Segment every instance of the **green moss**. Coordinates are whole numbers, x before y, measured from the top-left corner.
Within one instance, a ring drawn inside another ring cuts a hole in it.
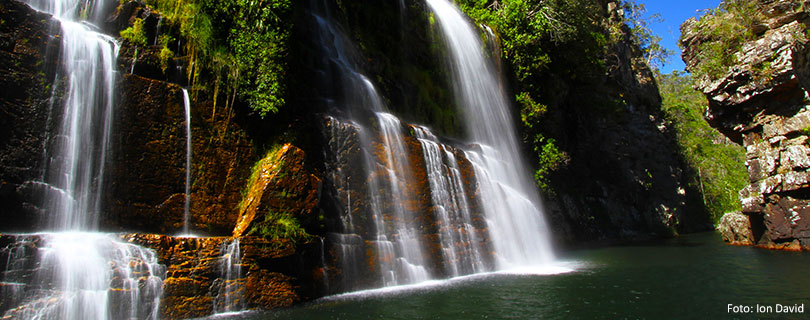
[[[139,18],[136,18],[133,23],[133,25],[120,32],[120,36],[124,39],[128,41],[138,45],[145,46],[147,43],[146,35],[143,26],[143,20]]]
[[[165,72],[169,65],[169,63],[174,57],[174,52],[168,48],[168,44],[173,41],[172,37],[168,35],[160,35],[159,40],[161,46],[161,50],[159,53],[159,60],[162,72]]]
[[[312,235],[306,232],[298,220],[290,212],[276,212],[270,211],[265,216],[265,220],[260,222],[254,222],[247,234],[261,237],[272,240],[284,239],[288,239],[296,243],[306,241],[312,238]]]
[[[273,144],[268,150],[262,158],[255,163],[251,169],[251,173],[248,179],[245,188],[241,191],[242,199],[238,205],[238,211],[240,212],[244,211],[246,204],[247,206],[246,199],[250,189],[257,181],[262,172],[261,168],[267,164],[267,162],[278,161],[277,167],[283,166],[283,160],[276,156],[284,145],[282,144]]]
[[[301,224],[291,212],[269,210],[264,216],[264,221],[254,221],[247,232],[247,234],[261,237],[272,240],[283,239],[287,239],[291,240],[295,243],[308,240],[312,237],[310,236],[301,225]],[[276,144],[270,148],[262,159],[256,162],[252,169],[251,174],[242,195],[242,200],[239,205],[239,211],[241,212],[245,210],[247,196],[252,186],[256,184],[262,172],[262,168],[270,167],[271,163],[276,168],[280,168],[285,165],[281,156],[281,150],[284,144]],[[278,198],[287,198],[291,196],[287,190],[282,190],[272,196]],[[275,172],[274,179],[285,179],[285,172]]]

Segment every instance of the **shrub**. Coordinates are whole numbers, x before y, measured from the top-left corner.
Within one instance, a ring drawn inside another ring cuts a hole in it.
[[[702,115],[706,105],[706,99],[702,94],[692,88],[692,78],[675,72],[669,75],[658,75],[657,79],[663,100],[662,110],[664,111],[666,119],[674,124],[680,152],[691,169],[690,176],[690,183],[693,188],[702,191],[704,204],[716,224],[725,212],[736,211],[742,209],[737,193],[748,184],[747,170],[744,165],[745,157],[744,148],[731,142],[707,124]]]
[[[143,20],[139,18],[136,18],[133,23],[133,25],[124,30],[120,32],[120,36],[124,39],[128,41],[138,45],[145,46],[147,43],[145,32],[143,28]]]

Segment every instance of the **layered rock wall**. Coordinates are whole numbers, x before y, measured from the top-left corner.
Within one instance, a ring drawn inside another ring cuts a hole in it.
[[[810,16],[800,1],[758,1],[756,5],[758,12],[749,14],[764,16],[760,22],[749,29],[753,36],[742,44],[738,52],[731,52],[736,62],[719,75],[701,75],[695,87],[705,94],[709,103],[705,116],[711,125],[746,148],[746,163],[751,184],[739,192],[744,212],[749,218],[750,228],[753,234],[750,242],[768,247],[810,248],[810,145],[807,138],[810,133],[810,109],[808,105],[808,81],[810,48],[807,44],[806,32]],[[695,70],[698,65],[705,62],[699,48],[707,42],[719,41],[697,27],[700,22],[693,18],[682,25],[683,58],[687,65],[687,70]],[[732,242],[750,238],[745,234],[727,238]]]

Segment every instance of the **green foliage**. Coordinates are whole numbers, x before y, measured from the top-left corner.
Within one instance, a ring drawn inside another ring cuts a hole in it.
[[[164,15],[164,23],[171,31],[179,34],[185,44],[185,50],[189,58],[188,75],[193,84],[203,71],[215,79],[217,91],[222,80],[231,93],[247,103],[262,116],[276,112],[285,104],[288,40],[291,27],[292,5],[290,0],[270,0],[266,1],[244,0],[147,0],[148,5]],[[161,50],[161,59],[165,53]],[[164,55],[169,56],[168,50]]]
[[[532,148],[536,162],[536,179],[539,186],[550,193],[548,176],[563,166],[568,156],[559,147],[557,141],[544,132],[544,126],[540,125],[554,98],[559,95],[558,87],[549,84],[560,83],[573,84],[594,82],[605,75],[604,53],[609,40],[599,24],[601,20],[599,4],[583,0],[459,0],[457,5],[476,22],[490,26],[500,39],[501,56],[514,76],[515,82],[511,84],[518,94],[515,99],[519,106],[524,140]]]
[[[738,59],[734,53],[739,51],[744,42],[755,39],[754,26],[762,23],[767,18],[758,1],[744,0],[724,0],[717,9],[708,10],[693,27],[690,33],[697,33],[706,37],[708,41],[701,42],[696,49],[699,63],[690,72],[697,77],[707,77],[711,80],[716,80],[728,71],[729,67],[736,64]]]
[[[160,35],[159,38],[159,42],[161,46],[161,50],[159,53],[159,60],[162,72],[165,72],[169,65],[169,61],[174,58],[174,52],[168,48],[168,44],[173,41],[172,37],[168,35]]]
[[[556,142],[553,138],[547,138],[541,133],[535,131],[532,143],[534,152],[537,156],[536,170],[534,176],[536,182],[541,189],[548,193],[555,193],[549,184],[549,174],[557,170],[568,160],[568,155],[559,149]],[[516,96],[516,100],[521,107],[521,121],[524,126],[529,129],[533,129],[540,119],[547,111],[547,106],[536,102],[532,98],[528,92],[522,92]]]
[[[703,193],[704,203],[714,221],[718,222],[724,213],[741,209],[738,193],[748,183],[746,167],[744,167],[745,153],[741,146],[731,143],[718,132],[709,126],[702,116],[706,103],[705,96],[691,88],[691,78],[675,72],[668,75],[658,75],[658,81],[663,101],[662,108],[668,121],[674,124],[680,150],[687,163],[693,170],[690,184]]]
[[[143,20],[139,18],[136,18],[133,23],[133,25],[124,30],[120,32],[120,36],[124,39],[128,41],[138,45],[145,46],[147,42],[145,32],[143,26]]]
[[[537,167],[539,168],[535,171],[534,177],[539,187],[543,190],[549,193],[554,193],[553,189],[549,185],[548,175],[561,167],[568,159],[567,154],[558,149],[555,139],[543,137],[540,133],[534,137],[534,152],[539,155]]]
[[[644,4],[638,4],[631,0],[626,0],[622,3],[625,14],[624,21],[628,24],[631,29],[631,36],[635,42],[643,52],[643,57],[648,66],[657,69],[657,67],[664,65],[675,52],[664,47],[660,43],[661,37],[654,34],[648,26],[652,23],[664,21],[657,12],[646,18],[644,16],[646,13],[646,8]]]
[[[246,234],[273,240],[280,239],[288,239],[296,242],[309,240],[311,237],[292,213],[283,211],[268,211],[264,216],[264,221],[254,221]],[[257,181],[262,173],[262,168],[266,168],[272,162],[275,168],[280,168],[285,164],[280,157],[280,151],[284,144],[275,144],[269,148],[264,157],[255,163],[245,188],[242,193],[242,200],[239,205],[239,211],[242,212],[247,204],[246,201],[251,188]],[[286,193],[282,191],[281,193],[273,196],[285,197]],[[275,177],[280,179],[284,178],[283,174],[279,174]]]
[[[265,221],[254,223],[250,230],[247,234],[261,237],[272,240],[283,239],[288,239],[294,242],[306,241],[312,238],[300,224],[300,223],[291,213],[285,212],[268,212],[265,216]]]
[[[563,59],[573,58],[575,60],[585,59],[585,61],[570,61],[584,63],[586,67],[599,60],[592,54],[601,50],[600,46],[604,44],[604,37],[591,22],[595,20],[593,14],[600,11],[588,1],[551,0],[547,1],[531,0],[504,0],[495,2],[484,0],[458,0],[460,8],[476,21],[490,26],[499,34],[501,42],[502,57],[510,62],[518,82],[529,86],[533,76],[540,76],[556,58]],[[585,54],[573,55],[569,57],[559,56],[547,49],[559,45],[571,45],[575,49],[581,48]]]
[[[229,28],[229,35],[227,44],[230,62],[234,63],[236,69],[228,73],[242,90],[242,98],[263,116],[269,113],[275,113],[285,102],[284,95],[286,91],[284,79],[287,63],[287,55],[292,6],[290,0],[257,1],[251,0],[200,0],[218,23],[225,23],[219,28]]]
[[[261,173],[261,169],[265,162],[269,161],[273,161],[277,160],[274,155],[278,154],[284,144],[275,144],[266,149],[268,150],[265,154],[260,160],[255,163],[251,169],[251,174],[248,179],[245,187],[242,191],[242,200],[238,206],[238,211],[242,211],[245,209],[247,197],[249,190],[257,181]],[[277,166],[283,165],[283,160],[278,160]]]

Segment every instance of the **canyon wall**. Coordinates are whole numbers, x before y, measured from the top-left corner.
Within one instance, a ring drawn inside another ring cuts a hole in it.
[[[707,96],[708,102],[705,118],[709,123],[731,139],[746,148],[746,162],[750,184],[739,192],[743,210],[724,218],[723,229],[727,242],[797,250],[810,246],[810,165],[808,138],[810,123],[810,110],[808,106],[808,80],[810,49],[807,45],[807,27],[810,17],[801,1],[756,1],[749,4],[754,8],[746,13],[754,23],[742,29],[745,35],[738,48],[724,54],[733,61],[716,72],[702,72],[701,66],[716,62],[700,51],[721,41],[722,31],[712,31],[734,23],[734,15],[718,15],[689,20],[681,26],[682,35],[683,58],[689,70],[696,74],[696,88]],[[714,27],[705,27],[710,21]]]

